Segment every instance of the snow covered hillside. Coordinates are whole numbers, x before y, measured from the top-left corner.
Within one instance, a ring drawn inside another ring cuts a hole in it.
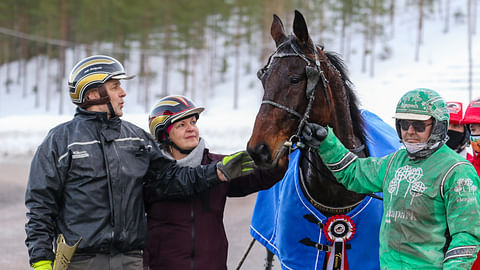
[[[468,62],[467,45],[467,29],[466,20],[451,20],[449,33],[443,33],[443,20],[440,14],[425,19],[424,23],[423,42],[418,63],[414,61],[414,53],[416,34],[417,14],[411,10],[398,10],[395,28],[395,37],[385,43],[392,51],[391,57],[384,61],[378,60],[375,65],[375,77],[361,73],[360,53],[352,54],[349,64],[350,76],[363,107],[379,115],[389,124],[393,125],[392,119],[397,101],[405,91],[419,87],[435,88],[446,100],[462,101],[466,106],[468,102],[467,79]],[[256,79],[256,69],[264,65],[251,56],[247,61],[252,61],[254,70],[249,74],[243,74],[241,79],[239,109],[232,110],[233,74],[228,74],[225,82],[217,85],[215,95],[204,104],[204,100],[196,100],[199,105],[206,105],[207,109],[201,116],[199,122],[201,136],[205,138],[213,152],[227,153],[244,149],[249,138],[262,95],[261,83]],[[33,109],[34,98],[22,98],[19,85],[12,85],[10,95],[0,90],[0,158],[18,155],[31,155],[51,127],[72,118],[74,105],[61,116]],[[126,83],[127,95],[123,118],[147,129],[147,114],[144,109],[135,104],[133,95],[128,95],[130,87],[136,87]],[[480,96],[480,43],[476,35],[473,40],[474,78],[473,97]],[[466,15],[466,0],[452,2],[451,12],[461,12]],[[324,43],[325,50],[338,51],[338,43]],[[352,47],[361,48],[361,40],[352,40]],[[377,51],[381,51],[383,46],[378,43]],[[321,42],[315,39],[315,33],[311,33],[315,42]],[[65,92],[65,102],[70,102]],[[6,71],[0,66],[0,74]],[[18,70],[12,67],[13,73]],[[289,33],[292,29],[286,29]]]

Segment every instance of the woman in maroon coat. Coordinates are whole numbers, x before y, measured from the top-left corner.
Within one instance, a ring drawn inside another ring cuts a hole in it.
[[[222,270],[226,269],[228,243],[225,232],[223,221],[223,214],[227,197],[241,197],[271,187],[283,177],[285,169],[274,169],[270,170],[256,170],[253,174],[234,179],[229,182],[217,185],[209,190],[184,199],[158,199],[149,190],[145,190],[146,207],[149,233],[144,258],[145,269],[156,270],[161,269],[184,270],[189,269]],[[196,122],[204,108],[195,106],[193,102],[184,96],[168,96],[160,100],[151,111],[149,122],[150,130],[160,144],[162,150],[166,156],[176,160],[180,166],[196,166],[200,164],[209,164],[222,159],[223,155],[210,153],[203,139],[199,137],[199,132]]]

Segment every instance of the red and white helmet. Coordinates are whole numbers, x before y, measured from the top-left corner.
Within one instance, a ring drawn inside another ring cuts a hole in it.
[[[447,102],[447,107],[449,111],[449,115],[450,119],[449,123],[454,124],[460,124],[463,118],[463,104],[460,102],[455,102],[451,101],[453,102]]]
[[[468,106],[465,112],[465,116],[461,122],[461,124],[480,124],[480,97],[475,99],[468,105]]]

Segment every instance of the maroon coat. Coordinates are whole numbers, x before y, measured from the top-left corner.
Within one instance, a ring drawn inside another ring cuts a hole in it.
[[[189,269],[206,270],[227,270],[227,255],[228,243],[223,222],[223,214],[227,197],[241,197],[271,187],[283,177],[284,170],[278,169],[276,170],[256,170],[253,174],[235,179],[229,182],[219,184],[206,191],[184,199],[157,200],[147,189],[145,195],[148,229],[148,236],[144,259],[144,265],[153,270],[185,270]],[[209,164],[220,160],[225,156],[210,153],[205,148],[202,164]]]

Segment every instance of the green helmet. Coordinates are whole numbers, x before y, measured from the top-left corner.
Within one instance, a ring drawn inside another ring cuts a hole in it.
[[[447,121],[447,125],[448,127],[449,111],[443,98],[434,90],[423,88],[418,88],[413,90],[412,90],[403,95],[397,105],[396,109],[395,118],[398,119],[421,120],[427,120],[431,117],[435,118],[438,121]]]
[[[396,120],[396,128],[399,138],[402,139],[400,124],[399,122],[401,119],[425,121],[433,117],[431,133],[423,149],[414,153],[409,153],[410,158],[422,158],[430,155],[444,144],[448,139],[447,133],[449,124],[449,111],[443,98],[436,92],[430,89],[422,88],[418,88],[413,90],[412,90],[403,95],[397,105],[395,116]]]

